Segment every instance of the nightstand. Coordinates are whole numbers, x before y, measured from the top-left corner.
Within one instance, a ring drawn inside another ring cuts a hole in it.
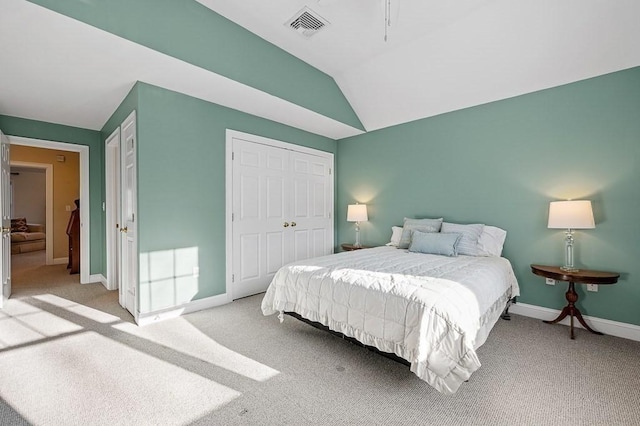
[[[574,340],[574,315],[583,327],[594,334],[602,335],[603,334],[594,330],[586,324],[579,310],[575,305],[578,299],[578,295],[575,291],[575,283],[588,284],[615,284],[619,277],[619,273],[583,269],[572,272],[564,271],[556,266],[531,265],[531,269],[534,274],[544,277],[569,283],[568,289],[565,294],[568,304],[562,310],[559,316],[553,320],[544,322],[550,324],[555,324],[570,314],[570,338]]]
[[[368,248],[372,248],[368,246],[363,246],[357,247],[352,243],[342,243],[341,246],[342,250],[347,251],[351,251]]]

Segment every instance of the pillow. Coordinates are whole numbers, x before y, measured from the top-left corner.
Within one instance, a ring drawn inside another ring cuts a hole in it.
[[[478,241],[478,249],[481,256],[495,256],[500,257],[502,252],[505,239],[506,239],[507,231],[497,227],[491,226],[485,226],[483,231]]]
[[[421,253],[441,255],[452,257],[458,256],[458,245],[463,235],[460,233],[428,233],[415,230],[412,233],[411,243],[408,251]]]
[[[441,232],[449,233],[454,232],[461,233],[462,237],[458,246],[458,254],[465,255],[476,256],[480,255],[480,251],[478,248],[478,242],[479,238],[482,233],[485,226],[484,224],[472,224],[464,225],[444,222],[441,228]]]
[[[29,228],[28,227],[26,218],[14,218],[16,219],[11,219],[11,232],[29,232]]]
[[[423,232],[430,232],[435,233],[440,232],[442,224],[443,218],[433,219],[414,219],[404,218],[404,223],[402,235],[400,242],[398,244],[398,248],[405,249],[409,247],[411,240],[411,231],[416,230]]]
[[[392,235],[389,243],[385,244],[388,246],[395,246],[397,247],[400,241],[402,235],[403,229],[402,227],[394,226],[392,228]]]

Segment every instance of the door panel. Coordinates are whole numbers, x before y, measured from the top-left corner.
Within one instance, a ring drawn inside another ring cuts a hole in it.
[[[2,293],[0,296],[0,308],[2,308],[4,303],[4,299],[8,299],[11,294],[11,240],[10,236],[11,224],[10,201],[10,145],[7,137],[0,131],[0,192],[1,234],[2,239],[1,246],[0,275],[2,282]]]
[[[294,258],[291,260],[296,261],[303,260],[309,258],[309,251],[310,241],[309,230],[305,229],[299,229],[294,232]]]
[[[283,232],[270,232],[266,234],[267,242],[267,250],[266,255],[267,275],[275,274],[280,267],[284,264],[284,249]]]

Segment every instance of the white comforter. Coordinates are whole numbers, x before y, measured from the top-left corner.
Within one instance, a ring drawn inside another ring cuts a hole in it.
[[[459,256],[455,258],[415,253],[390,247],[368,249],[341,253],[289,264],[278,271],[271,283],[262,302],[264,316],[289,310],[385,352],[394,353],[410,362],[412,372],[443,393],[453,393],[480,365],[476,352],[499,317],[508,299],[519,294],[518,284],[509,261],[503,258]]]

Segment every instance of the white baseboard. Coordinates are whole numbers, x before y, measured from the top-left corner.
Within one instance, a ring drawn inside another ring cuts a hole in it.
[[[224,294],[214,296],[189,302],[178,306],[169,308],[162,310],[149,313],[139,313],[136,321],[139,326],[143,326],[168,319],[178,317],[182,315],[226,304],[232,301],[228,294],[224,293]]]
[[[640,326],[594,317],[582,315],[586,322],[596,330],[605,334],[637,341],[640,341]],[[509,312],[515,314],[543,320],[554,320],[562,311],[518,302],[509,307]],[[569,326],[570,321],[568,317],[557,323]],[[583,328],[581,324],[576,320],[574,320],[574,326],[578,328]]]
[[[103,284],[108,290],[110,290],[107,284],[107,281],[105,277],[101,274],[93,274],[89,276],[89,283],[94,283],[99,282]]]
[[[52,264],[56,265],[59,264],[68,264],[69,260],[68,257],[64,257],[66,258],[55,258],[52,260]]]

